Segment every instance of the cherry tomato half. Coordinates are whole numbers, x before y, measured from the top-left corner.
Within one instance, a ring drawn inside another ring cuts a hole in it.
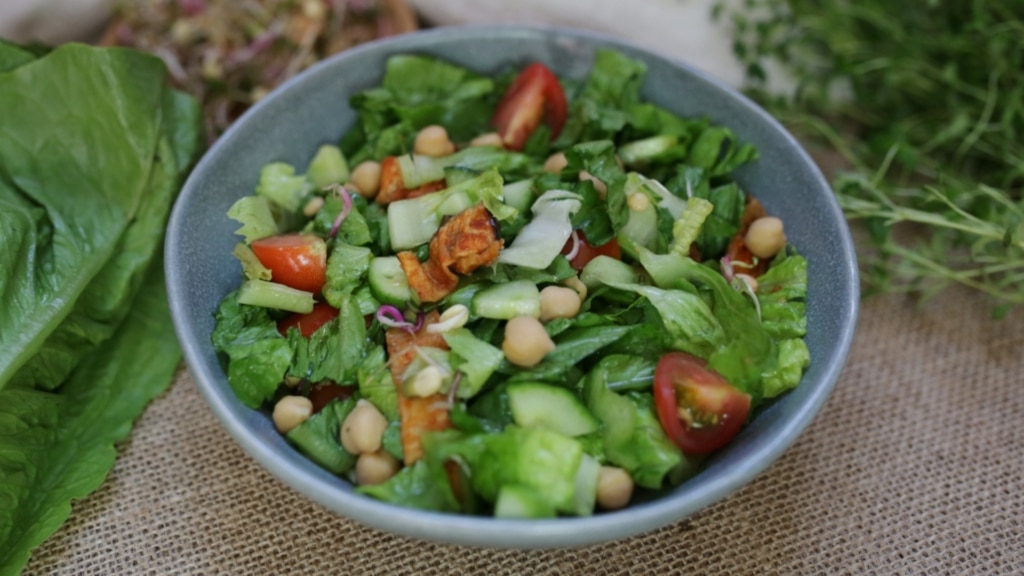
[[[318,413],[328,404],[332,401],[337,399],[342,401],[352,396],[357,390],[357,386],[344,386],[328,381],[314,385],[310,390],[309,398],[313,406],[313,412]]]
[[[492,119],[492,124],[499,132],[506,147],[515,150],[521,150],[530,136],[539,125],[542,117],[551,130],[551,138],[557,137],[564,125],[568,110],[566,98],[558,79],[552,71],[541,63],[533,63],[522,71],[503,96]]]
[[[266,238],[252,242],[251,247],[256,256],[264,266],[271,270],[273,281],[301,290],[319,293],[325,282],[327,250],[325,241],[314,234],[286,234]]]
[[[337,317],[340,312],[327,303],[319,302],[314,305],[313,311],[304,314],[300,313],[296,313],[288,316],[278,321],[277,326],[279,332],[286,337],[289,328],[294,328],[298,329],[304,338],[308,338],[321,327]]]
[[[656,410],[662,427],[666,434],[684,453],[697,454],[706,454],[725,446],[739,431],[749,414],[751,405],[750,397],[729,384],[717,373],[707,368],[705,361],[695,356],[681,352],[670,352],[663,356],[656,367],[653,388]]]
[[[577,271],[581,270],[592,260],[600,255],[608,256],[617,259],[621,259],[621,251],[617,241],[614,237],[608,242],[599,246],[595,246],[589,243],[581,229],[576,231],[580,245],[576,255],[570,261],[571,266]],[[573,240],[570,236],[560,253],[567,255],[570,253],[573,247]]]

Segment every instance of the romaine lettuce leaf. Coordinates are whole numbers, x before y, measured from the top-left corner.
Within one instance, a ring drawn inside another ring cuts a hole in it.
[[[501,350],[475,337],[469,329],[461,328],[447,332],[443,336],[451,351],[450,357],[452,368],[463,372],[463,377],[459,384],[457,397],[464,399],[472,397],[480,390],[504,359],[504,355]]]
[[[600,49],[595,52],[595,59],[583,88],[571,103],[566,123],[553,146],[560,149],[581,142],[610,138],[626,125],[628,118],[626,110],[640,101],[639,92],[646,73],[646,67],[642,62],[631,59],[619,52],[609,49]]]
[[[0,389],[0,499],[0,574],[17,574],[28,558],[32,549],[49,537],[70,516],[72,500],[84,498],[103,482],[114,463],[116,452],[114,445],[128,436],[133,421],[150,401],[166,388],[180,360],[180,351],[173,331],[165,292],[161,258],[155,258],[139,293],[131,304],[131,312],[114,336],[81,362],[57,392],[16,387]]]
[[[584,379],[583,397],[588,409],[602,422],[604,454],[609,462],[628,471],[638,486],[654,489],[661,488],[668,479],[671,484],[677,482],[687,463],[683,454],[665,435],[653,412],[649,394],[631,393],[621,395],[609,390],[605,376],[610,372],[605,359]]]
[[[155,164],[164,135],[164,114],[179,102],[171,102],[163,84],[164,67],[158,59],[129,51],[96,50],[83,46],[65,46],[40,59],[0,75],[0,109],[5,111],[4,136],[0,143],[0,242],[5,248],[0,255],[0,296],[5,305],[0,308],[0,389],[34,355],[73,308],[73,304],[114,255],[130,223],[142,215],[143,199],[150,193],[169,194],[156,191],[180,175],[172,168]],[[50,105],[39,105],[58,94],[76,94],[74,100],[58,99]],[[98,320],[116,325],[118,318]],[[137,276],[126,284],[138,286]]]
[[[299,425],[288,432],[285,436],[297,449],[319,465],[335,474],[342,474],[354,466],[357,456],[349,453],[342,446],[340,440],[340,428],[345,419],[355,406],[357,401],[353,396],[343,401],[333,401]]]
[[[51,51],[28,51],[0,42],[0,109],[5,111],[4,137],[0,141],[0,290],[0,418],[0,573],[18,573],[34,546],[53,533],[68,516],[72,499],[84,497],[101,483],[115,460],[114,443],[127,435],[132,421],[149,401],[166,387],[180,356],[167,309],[160,245],[171,202],[199,149],[198,107],[192,99],[168,89],[161,60],[138,52],[67,45]]]
[[[774,369],[764,375],[764,398],[773,398],[797,386],[801,379],[804,371],[810,364],[810,355],[805,341],[799,337],[780,341],[778,348],[778,362]]]
[[[806,333],[807,260],[798,254],[783,254],[775,259],[767,272],[758,278],[757,298],[760,304],[762,320],[765,328],[774,338],[781,339],[803,337]]]

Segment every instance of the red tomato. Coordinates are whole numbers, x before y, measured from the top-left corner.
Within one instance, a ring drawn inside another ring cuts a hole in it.
[[[319,293],[325,282],[327,250],[324,240],[313,234],[285,234],[254,241],[251,245],[252,250],[263,265],[271,270],[273,281],[301,290]]]
[[[542,117],[551,130],[551,138],[557,137],[564,125],[567,114],[567,105],[566,98],[558,79],[553,72],[541,63],[534,63],[523,70],[508,89],[500,102],[492,119],[492,124],[499,132],[506,147],[515,150],[521,150],[529,137],[540,124]]]
[[[750,252],[745,243],[744,234],[737,233],[731,240],[728,246],[726,254],[731,263],[734,273],[741,274],[746,274],[752,277],[756,278],[763,274],[767,268],[768,260],[758,259]]]
[[[320,412],[327,404],[336,399],[342,401],[352,396],[356,390],[356,386],[345,386],[336,384],[332,382],[326,382],[315,385],[310,389],[309,398],[313,406],[313,413]]]
[[[704,360],[683,352],[672,352],[664,355],[656,367],[653,390],[657,414],[665,434],[685,453],[696,454],[706,454],[725,446],[739,431],[749,414],[751,405],[750,397],[729,384],[717,373],[707,368]]]
[[[293,314],[277,322],[278,331],[284,336],[287,336],[288,328],[297,328],[304,337],[308,338],[318,329],[338,316],[339,311],[326,303],[317,302],[312,311],[304,314],[298,313]]]
[[[621,251],[617,241],[614,237],[608,242],[602,245],[596,247],[590,244],[581,230],[577,230],[576,233],[579,239],[580,246],[578,252],[570,261],[571,266],[578,271],[583,269],[590,261],[600,255],[604,255],[617,259],[621,259]],[[573,245],[573,240],[570,236],[560,253],[566,255],[571,252]]]

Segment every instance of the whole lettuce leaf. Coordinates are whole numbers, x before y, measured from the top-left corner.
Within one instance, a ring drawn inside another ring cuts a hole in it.
[[[171,321],[164,285],[161,258],[153,261],[142,289],[131,305],[131,313],[111,340],[81,363],[57,392],[17,388],[0,389],[0,575],[17,574],[27,561],[32,550],[54,533],[70,514],[72,500],[85,497],[100,486],[113,466],[116,455],[114,444],[128,436],[132,423],[148,403],[167,387],[180,360],[180,353],[174,331],[166,329]]]
[[[0,300],[0,387],[6,386],[18,370],[43,349],[48,338],[75,308],[78,300],[116,252],[131,222],[151,218],[143,199],[167,186],[166,179],[176,178],[176,169],[164,170],[163,162],[174,164],[177,159],[164,129],[166,111],[179,111],[164,85],[164,67],[157,59],[132,52],[67,46],[0,76],[0,109],[5,110],[4,137],[0,142],[0,242],[6,249],[0,253]],[[110,278],[88,296],[101,302],[83,301],[83,308],[106,303],[107,291],[138,283],[138,279]],[[78,322],[96,323],[83,329],[105,331],[121,320],[109,310],[91,310]],[[58,377],[74,364],[74,358],[50,360],[62,366],[39,368]],[[146,224],[160,230],[169,208],[169,194],[164,193],[162,217]],[[117,277],[124,272],[116,268],[108,273]],[[145,257],[128,268],[138,270]],[[163,138],[165,153],[159,154]]]
[[[73,499],[84,497],[100,485],[114,463],[116,442],[124,438],[147,403],[166,388],[180,359],[165,293],[161,243],[171,204],[199,148],[198,108],[192,99],[167,88],[162,61],[135,51],[68,45],[51,51],[26,49],[0,42],[0,110],[4,110],[4,132],[0,144],[0,262],[0,574],[17,574],[33,550],[67,519]]]

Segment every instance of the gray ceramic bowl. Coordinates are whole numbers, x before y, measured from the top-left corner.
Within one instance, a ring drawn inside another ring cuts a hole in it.
[[[745,97],[694,69],[605,37],[567,30],[511,27],[443,28],[361,46],[327,60],[288,82],[244,115],[206,154],[190,177],[174,209],[166,241],[166,266],[170,301],[177,333],[194,380],[215,414],[246,452],[292,488],[341,515],[389,532],[431,540],[479,546],[526,548],[574,546],[627,537],[677,521],[719,500],[748,483],[793,444],[825,402],[845,361],[855,329],[859,294],[854,248],[844,218],[824,178],[801,147],[778,123]],[[484,73],[509,65],[541,60],[562,76],[584,78],[597,47],[612,47],[645,62],[649,69],[643,93],[647,99],[684,115],[702,115],[729,127],[761,150],[761,159],[738,174],[739,183],[785,221],[789,239],[809,259],[808,336],[812,364],[799,387],[763,412],[726,448],[715,455],[701,473],[677,488],[613,513],[541,521],[503,520],[426,512],[389,505],[355,493],[351,485],[314,465],[287,444],[264,413],[248,409],[234,397],[210,341],[218,301],[240,283],[240,268],[231,254],[237,225],[224,215],[235,200],[253,191],[262,165],[280,160],[304,166],[320,144],[335,141],[355,120],[347,101],[350,94],[379,84],[387,56],[408,52],[434,54]]]

